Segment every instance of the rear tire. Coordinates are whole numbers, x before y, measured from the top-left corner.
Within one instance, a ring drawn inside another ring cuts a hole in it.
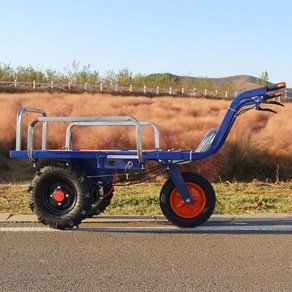
[[[37,216],[38,220],[42,223],[56,229],[60,229],[71,228],[80,224],[83,219],[85,219],[91,207],[92,199],[92,185],[85,176],[82,171],[70,165],[60,164],[53,166],[46,166],[36,173],[29,190],[30,194],[30,206]]]
[[[162,188],[160,195],[160,207],[165,217],[174,224],[181,227],[194,227],[200,225],[209,219],[213,212],[214,211],[216,199],[214,189],[207,179],[200,175],[195,173],[185,172],[182,176],[191,195],[195,203],[194,205],[185,203],[182,197],[171,179],[168,179]]]

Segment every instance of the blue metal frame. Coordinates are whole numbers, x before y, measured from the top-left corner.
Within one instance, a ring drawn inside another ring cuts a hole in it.
[[[183,199],[186,204],[192,204],[194,205],[195,203],[191,195],[190,194],[188,189],[182,176],[179,165],[178,164],[174,164],[170,166],[169,166],[167,171],[169,176],[172,180],[174,184],[178,190],[181,195]]]
[[[215,153],[221,148],[225,141],[240,110],[244,107],[254,105],[257,110],[261,103],[266,101],[266,93],[272,89],[264,87],[258,89],[246,91],[240,94],[234,98],[229,107],[210,146],[206,151],[198,152],[194,150],[161,150],[157,149],[153,150],[143,150],[142,154],[143,162],[139,161],[137,157],[138,153],[134,150],[90,150],[32,150],[32,157],[35,163],[40,159],[45,158],[61,159],[79,166],[86,172],[87,176],[94,180],[105,181],[113,181],[115,171],[123,169],[127,171],[144,169],[145,164],[149,161],[158,161],[168,167],[168,174],[180,192],[185,202],[195,204],[184,182],[180,172],[179,163],[181,162],[197,160],[205,158]],[[30,158],[28,151],[24,150],[16,150],[9,153],[12,158]]]

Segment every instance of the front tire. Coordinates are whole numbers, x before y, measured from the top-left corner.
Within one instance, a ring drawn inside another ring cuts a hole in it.
[[[165,217],[174,224],[181,227],[194,227],[200,225],[209,219],[213,212],[214,211],[216,199],[214,189],[207,179],[200,175],[195,173],[185,172],[182,176],[191,195],[195,203],[194,205],[185,203],[182,197],[171,179],[168,179],[162,188],[160,195],[160,207]]]
[[[90,210],[92,201],[92,186],[83,173],[78,169],[70,165],[60,164],[53,166],[46,166],[36,173],[30,188],[30,206],[37,216],[38,220],[42,223],[56,229],[60,229],[71,228],[80,224]]]

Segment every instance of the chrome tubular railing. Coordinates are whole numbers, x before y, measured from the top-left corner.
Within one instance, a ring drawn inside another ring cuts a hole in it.
[[[88,122],[92,123],[93,122],[116,123],[121,123],[128,122],[136,127],[136,135],[137,153],[138,161],[143,164],[142,149],[142,131],[141,126],[138,120],[132,117],[128,116],[111,116],[107,117],[101,116],[103,117],[97,116],[89,116],[85,117],[39,117],[32,121],[28,127],[27,148],[29,160],[33,161],[33,142],[34,126],[39,122],[45,123],[52,122]],[[43,135],[44,138],[44,132]]]
[[[21,141],[22,123],[23,113],[26,112],[40,113],[41,114],[45,117],[47,116],[46,112],[44,110],[35,108],[30,108],[22,106],[23,107],[20,107],[17,113],[16,130],[16,151],[20,151],[21,149]],[[47,129],[46,131],[47,123],[45,122],[43,123],[42,142],[42,150],[45,150],[46,148],[46,137]]]
[[[71,137],[73,127],[78,126],[135,126],[135,125],[132,121],[126,122],[105,121],[101,119],[100,121],[94,122],[75,122],[70,124],[67,128],[66,132],[66,136],[65,149],[70,151]],[[160,149],[160,137],[159,130],[156,124],[152,122],[148,121],[139,121],[140,126],[150,126],[154,129],[155,143],[155,148],[156,150]]]

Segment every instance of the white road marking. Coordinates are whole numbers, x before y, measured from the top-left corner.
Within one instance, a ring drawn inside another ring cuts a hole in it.
[[[246,232],[253,231],[257,231],[261,232],[266,231],[292,231],[292,225],[251,225],[247,226],[235,225],[231,225],[227,226],[201,226],[193,228],[182,228],[174,226],[160,227],[83,227],[64,230],[63,232],[76,232],[80,231],[87,232],[133,232],[158,233],[187,233],[210,232],[223,232],[246,231]],[[0,232],[62,232],[62,231],[43,226],[45,227],[0,227]]]
[[[58,230],[47,227],[43,226],[45,227],[0,227],[0,232],[43,232],[58,231]]]
[[[232,226],[201,226],[193,228],[182,228],[174,226],[162,227],[106,227],[88,228],[84,227],[84,228],[75,229],[75,230],[92,232],[127,232],[162,233],[188,233],[211,232],[222,232],[245,231],[257,231],[261,232],[266,231],[292,231],[292,225],[269,225],[263,226],[265,225],[249,226],[238,226],[234,225]]]

